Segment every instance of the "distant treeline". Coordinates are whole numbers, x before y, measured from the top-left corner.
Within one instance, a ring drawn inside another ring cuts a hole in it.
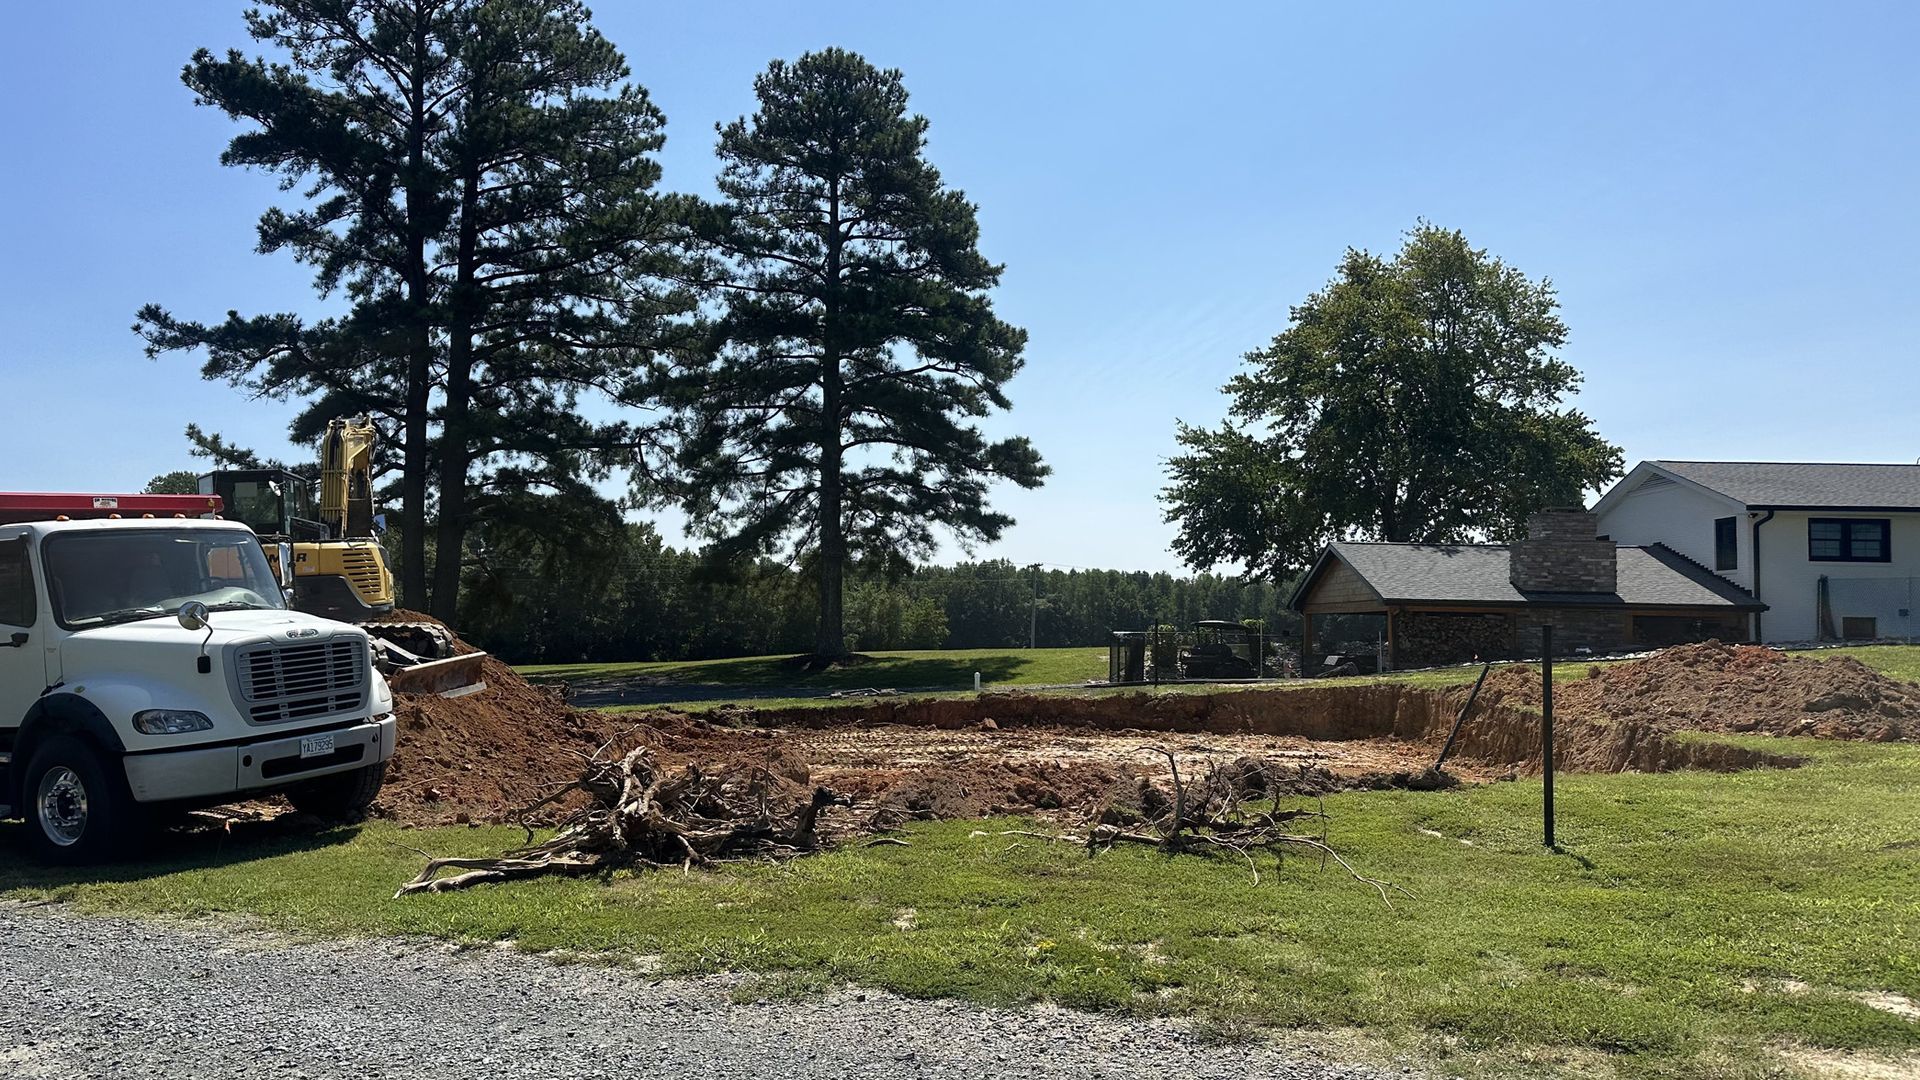
[[[469,563],[463,590],[459,630],[467,639],[513,663],[705,658],[806,652],[813,645],[818,596],[807,570],[765,560],[720,576],[704,565],[698,552],[673,549],[646,525],[629,524],[619,543],[585,553],[535,541],[499,546]],[[1104,646],[1110,631],[1207,619],[1262,619],[1272,632],[1296,633],[1298,619],[1285,609],[1286,586],[1227,577],[1052,567],[1034,570],[1001,559],[919,569],[903,577],[856,573],[849,578],[844,607],[849,644],[856,650],[1022,647],[1029,641],[1031,619],[1039,646]]]

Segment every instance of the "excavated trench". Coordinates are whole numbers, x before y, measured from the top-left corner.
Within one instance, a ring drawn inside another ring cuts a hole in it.
[[[1470,690],[1345,681],[1203,693],[999,693],[943,699],[873,698],[827,707],[780,708],[728,707],[700,715],[661,710],[617,714],[569,707],[556,690],[529,685],[510,669],[488,660],[486,692],[452,700],[402,695],[400,747],[379,809],[396,819],[421,825],[463,820],[518,820],[519,810],[576,773],[584,755],[645,740],[668,765],[792,767],[842,792],[945,816],[1097,805],[1117,785],[1166,774],[1169,752],[1184,773],[1244,757],[1298,767],[1301,782],[1320,791],[1445,783],[1428,772]],[[1761,648],[1706,643],[1592,670],[1555,686],[1557,768],[1577,772],[1732,770],[1800,765],[1790,746],[1713,738],[1717,732],[1892,742],[1920,737],[1920,687],[1881,675],[1847,656],[1813,661]],[[1459,734],[1446,772],[1471,783],[1538,772],[1540,754],[1539,669],[1522,665],[1494,669]]]
[[[830,729],[899,727],[957,731],[973,729],[1083,731],[1089,734],[1164,733],[1270,737],[1319,743],[1386,741],[1399,745],[1405,757],[1436,754],[1467,700],[1469,687],[1433,689],[1386,683],[1243,690],[1212,694],[1113,694],[1092,698],[1010,693],[963,699],[880,701],[840,707],[743,710],[739,717],[756,726],[800,732]],[[1556,762],[1572,772],[1663,771],[1692,768],[1724,771],[1798,765],[1801,759],[1755,747],[1697,739],[1642,721],[1605,722],[1570,716],[1556,723]],[[1524,773],[1539,771],[1541,718],[1538,710],[1484,697],[1473,707],[1456,740],[1451,759],[1462,765]]]

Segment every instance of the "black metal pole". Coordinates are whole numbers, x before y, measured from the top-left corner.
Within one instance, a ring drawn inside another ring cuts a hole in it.
[[[1549,849],[1556,848],[1555,832],[1553,732],[1553,627],[1542,625],[1542,725],[1544,840]]]

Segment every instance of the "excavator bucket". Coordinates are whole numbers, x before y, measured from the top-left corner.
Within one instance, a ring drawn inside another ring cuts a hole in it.
[[[450,698],[477,692],[486,688],[482,675],[482,666],[487,654],[482,651],[434,660],[426,660],[407,666],[393,668],[387,672],[387,682],[395,693],[432,694]]]

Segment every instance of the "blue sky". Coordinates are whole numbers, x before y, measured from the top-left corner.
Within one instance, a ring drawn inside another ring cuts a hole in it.
[[[751,79],[770,59],[837,44],[904,71],[915,108],[932,120],[930,158],[981,207],[985,253],[1007,265],[998,310],[1031,333],[1026,371],[1009,386],[1016,409],[991,426],[1030,434],[1056,471],[1046,488],[996,497],[1020,523],[984,554],[1064,565],[1175,569],[1155,496],[1176,419],[1214,423],[1240,356],[1284,328],[1289,306],[1326,281],[1347,245],[1386,251],[1418,217],[1449,227],[1559,288],[1572,338],[1563,355],[1587,374],[1579,404],[1628,457],[1913,461],[1919,456],[1916,315],[1920,315],[1920,77],[1911,61],[1920,9],[1906,4],[847,4],[602,2],[595,17],[668,116],[667,187],[710,191],[714,124],[751,110]],[[12,405],[0,489],[126,490],[190,461],[180,431],[188,420],[283,455],[289,405],[246,402],[181,356],[148,362],[128,328],[139,303],[159,300],[183,315],[318,309],[301,267],[252,252],[254,219],[278,194],[272,179],[216,164],[233,125],[192,101],[176,74],[195,46],[247,46],[236,3],[147,1],[15,5],[0,52],[0,366]]]

